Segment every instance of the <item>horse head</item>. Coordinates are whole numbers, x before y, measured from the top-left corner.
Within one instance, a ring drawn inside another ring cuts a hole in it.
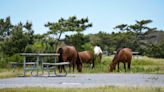
[[[114,63],[111,63],[108,68],[109,72],[113,72],[111,71],[115,70],[116,65],[115,67]]]
[[[112,61],[109,66],[109,72],[111,72],[117,68],[115,68],[117,63],[117,58],[118,52],[117,52],[114,57]]]

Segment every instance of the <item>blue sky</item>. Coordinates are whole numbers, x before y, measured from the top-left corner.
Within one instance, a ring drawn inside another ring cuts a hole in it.
[[[149,26],[150,27],[156,27],[159,29],[164,29],[164,0],[0,0],[0,18],[5,18],[8,16],[12,17],[11,18],[11,23],[16,24],[21,21],[21,22],[25,23],[27,20],[33,23],[33,28],[36,34],[39,34],[46,33],[49,29],[43,26],[49,21],[51,22],[55,22],[62,17],[67,19],[70,16],[76,16],[79,18],[83,18],[87,17],[89,18],[89,22],[93,23],[93,27],[88,29],[84,31],[85,34],[92,33],[96,33],[100,31],[100,30],[105,32],[110,33],[114,31],[119,31],[117,30],[113,30],[113,29],[116,25],[124,23],[129,24],[134,24],[135,20],[150,19],[154,22],[147,26]]]

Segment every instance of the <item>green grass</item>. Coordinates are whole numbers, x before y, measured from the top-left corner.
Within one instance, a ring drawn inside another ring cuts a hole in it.
[[[146,56],[142,57],[141,56],[137,59],[135,56],[132,60],[131,69],[130,71],[127,71],[127,73],[151,73],[164,74],[164,59],[160,59],[145,57]],[[109,65],[111,62],[113,58],[113,56],[103,56],[102,63],[98,63],[100,62],[96,61],[95,68],[93,69],[88,68],[90,67],[84,67],[83,70],[84,73],[108,73],[108,69]],[[119,72],[118,72],[117,67],[116,65],[116,70],[113,72],[116,73],[125,73],[124,67],[122,62],[121,64],[120,62],[120,68]],[[86,66],[86,64],[83,65]]]
[[[160,73],[164,74],[164,59],[158,59],[145,57],[141,57],[138,59],[134,58],[132,61],[132,67],[131,71],[134,73]]]
[[[150,87],[152,88],[148,87],[105,87],[89,88],[48,88],[34,87],[30,88],[32,87],[28,87],[24,88],[10,88],[0,89],[0,92],[164,92],[164,88],[154,88]]]
[[[164,74],[164,59],[159,59],[146,57],[144,56],[145,57],[140,57],[137,59],[136,57],[132,59],[131,70],[126,72],[127,73],[147,73],[160,74]],[[108,67],[111,62],[113,58],[113,56],[103,56],[102,61],[101,63],[96,60],[95,63],[95,68],[93,69],[89,68],[89,64],[83,64],[84,68],[83,66],[83,72],[81,73],[109,73],[108,71]],[[3,78],[16,77],[18,73],[19,74],[23,73],[23,69],[22,68],[18,68],[16,71],[16,73],[13,73],[11,68],[0,68],[0,78]],[[112,71],[115,73],[125,73],[124,66],[123,68],[123,63],[120,63],[120,71],[118,72],[117,68],[117,66],[115,71]],[[30,76],[30,72],[28,72],[27,76]],[[79,73],[76,70],[75,68],[75,73]],[[69,72],[69,74],[71,73],[73,72]],[[41,70],[40,73],[41,75]]]

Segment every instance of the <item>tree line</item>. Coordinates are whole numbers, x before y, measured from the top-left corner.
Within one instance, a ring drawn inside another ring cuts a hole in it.
[[[129,47],[130,48],[134,51],[138,51],[141,55],[145,55],[153,57],[164,58],[164,34],[163,30],[158,30],[157,28],[153,28],[146,26],[152,22],[152,20],[144,20],[136,21],[135,24],[120,24],[115,26],[113,30],[119,30],[119,32],[112,32],[111,34],[101,31],[99,33],[95,34],[90,34],[84,35],[83,32],[84,31],[88,28],[92,27],[93,24],[89,22],[89,18],[83,18],[79,19],[75,16],[72,16],[67,19],[61,18],[58,21],[54,22],[50,22],[48,21],[44,26],[49,28],[49,31],[45,34],[34,34],[34,30],[32,28],[32,23],[28,21],[25,23],[19,22],[19,23],[15,25],[11,23],[11,21],[10,17],[7,17],[3,19],[1,17],[0,22],[0,62],[10,61],[8,57],[12,57],[10,58],[15,60],[19,59],[18,54],[17,56],[18,53],[29,52],[36,52],[40,53],[49,52],[56,52],[57,47],[58,47],[62,44],[73,45],[79,50],[77,51],[87,50],[91,50],[94,45],[99,45],[103,48],[104,52],[105,50],[111,52],[111,53],[119,48]],[[66,35],[64,39],[61,39],[61,35],[66,32],[74,32],[77,34],[70,35]],[[58,37],[53,37],[53,35],[57,36]]]

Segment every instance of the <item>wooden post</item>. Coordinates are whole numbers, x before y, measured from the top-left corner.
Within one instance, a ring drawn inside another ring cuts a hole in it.
[[[38,72],[39,68],[38,70],[39,62],[39,55],[37,55],[37,60],[36,65],[37,75],[38,77]]]
[[[23,76],[27,75],[26,74],[26,56],[24,56],[24,61],[23,65],[24,71],[24,75]]]

